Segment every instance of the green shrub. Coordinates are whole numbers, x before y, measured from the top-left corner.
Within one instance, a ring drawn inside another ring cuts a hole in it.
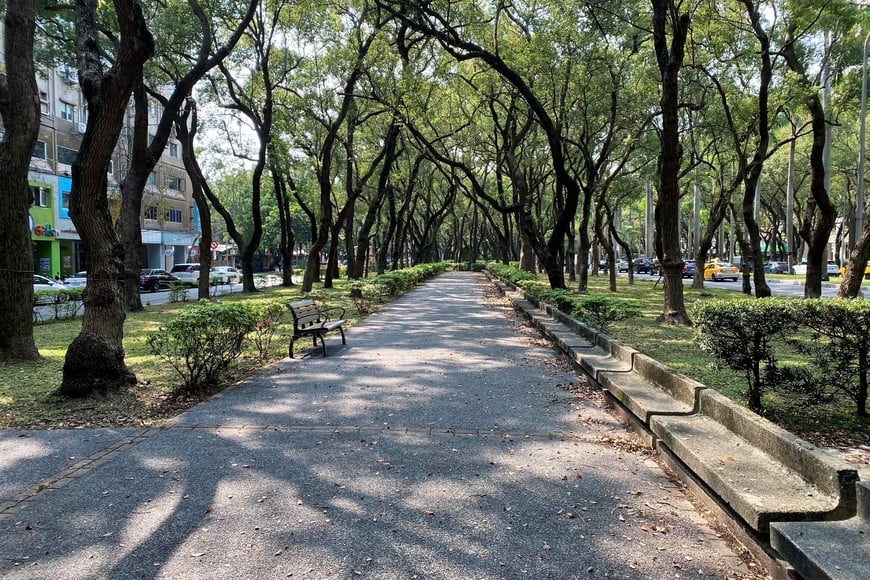
[[[576,306],[572,312],[572,316],[598,329],[602,332],[606,332],[613,323],[619,321],[642,316],[642,307],[637,301],[600,295],[589,295],[576,300]]]
[[[762,398],[767,390],[776,385],[776,380],[783,377],[783,371],[777,368],[777,357],[774,345],[783,343],[798,330],[800,301],[792,299],[772,298],[763,299],[745,298],[736,300],[709,300],[696,302],[692,314],[696,327],[696,339],[699,346],[732,369],[743,373],[747,384],[746,396],[749,407],[757,412],[763,411]]]
[[[496,262],[489,262],[485,267],[493,274],[515,285],[524,280],[538,280],[537,274],[525,271],[520,269],[514,265],[506,265]]]
[[[838,391],[848,396],[855,405],[857,416],[867,418],[868,378],[868,368],[870,361],[870,303],[859,299],[837,300],[816,299],[801,301],[799,308],[801,325],[811,331],[812,335],[809,340],[801,341],[794,340],[791,344],[800,352],[808,356],[815,380],[810,384],[815,388],[807,389],[809,395],[819,400],[830,400],[832,391]]]
[[[547,289],[541,294],[541,299],[548,304],[553,305],[566,314],[572,314],[577,307],[577,302],[578,296],[573,292],[563,289]]]
[[[537,300],[542,301],[544,294],[550,290],[549,284],[541,281],[536,278],[534,279],[521,279],[514,283],[515,285],[523,290]]]
[[[177,280],[172,280],[169,285],[169,291],[168,300],[172,303],[183,302],[187,300],[189,285],[183,281]]]
[[[164,326],[149,336],[148,343],[153,353],[167,361],[174,370],[178,372],[184,382],[183,387],[176,390],[176,394],[182,390],[196,391],[217,383],[221,375],[233,360],[241,354],[243,341],[248,333],[255,329],[257,320],[252,308],[246,304],[224,303],[204,300],[186,309]]]
[[[252,332],[253,340],[258,350],[258,355],[262,358],[267,357],[271,344],[272,339],[276,331],[287,311],[286,305],[280,301],[269,301],[265,302],[248,303],[249,307],[255,320],[254,330]]]

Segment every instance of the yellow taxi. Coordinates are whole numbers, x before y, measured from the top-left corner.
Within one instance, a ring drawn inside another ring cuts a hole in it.
[[[870,263],[869,261],[867,265],[865,268],[865,273],[864,275],[866,279],[870,279]],[[844,266],[839,268],[838,273],[840,276],[844,276],[846,270],[846,266]]]
[[[739,270],[732,264],[728,262],[715,260],[705,263],[704,270],[704,279],[713,281],[728,280],[737,281],[739,276]]]

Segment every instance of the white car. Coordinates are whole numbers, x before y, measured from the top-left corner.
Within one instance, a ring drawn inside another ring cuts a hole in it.
[[[74,274],[68,277],[63,280],[64,285],[70,288],[75,287],[82,287],[86,285],[87,279],[87,271],[82,271]]]
[[[33,285],[34,291],[41,290],[62,290],[66,288],[66,286],[59,282],[37,274],[33,274]]]
[[[197,286],[199,281],[200,263],[183,263],[174,265],[170,272],[171,275],[182,281],[185,285],[192,286]]]
[[[210,269],[210,282],[212,285],[221,284],[236,284],[241,282],[242,274],[236,268],[225,266],[217,266]]]
[[[840,267],[833,261],[828,261],[826,267],[826,278],[832,276],[836,277],[840,275]],[[807,264],[805,260],[798,264],[792,267],[794,275],[805,276],[807,272]]]

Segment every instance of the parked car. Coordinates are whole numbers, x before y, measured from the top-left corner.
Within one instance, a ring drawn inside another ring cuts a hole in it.
[[[651,267],[651,260],[647,258],[637,258],[634,262],[634,272],[639,274],[642,273],[650,273]]]
[[[870,279],[870,263],[869,261],[867,265],[865,268],[865,273],[864,275],[865,279]],[[838,269],[838,275],[842,276],[844,275],[846,270],[846,266],[844,266]]]
[[[739,276],[738,269],[729,262],[714,260],[705,264],[704,271],[704,279],[713,281],[728,280],[737,281]]]
[[[652,259],[650,265],[650,275],[660,275],[662,271],[661,264],[658,259]]]
[[[34,292],[50,290],[63,290],[67,288],[64,284],[41,275],[33,274],[33,286]],[[34,295],[34,304],[49,304],[55,302],[55,296],[44,296]],[[61,300],[65,301],[67,297],[61,297]]]
[[[831,276],[839,276],[841,269],[835,262],[829,260],[826,265],[826,270],[824,280]],[[792,271],[796,275],[800,275],[805,276],[807,272],[807,263],[805,259],[801,263],[794,266]]]
[[[162,269],[141,269],[139,282],[140,290],[145,291],[156,292],[163,288],[168,288],[171,282],[178,279]]]
[[[241,282],[242,274],[235,268],[227,266],[217,266],[210,269],[210,282],[212,285],[221,284],[236,284]]]
[[[624,272],[628,272],[628,262],[625,260],[621,259],[617,261],[617,272],[621,273]]]
[[[199,281],[200,263],[183,263],[179,264],[175,264],[169,273],[188,286],[197,286]]]
[[[788,266],[787,262],[775,261],[771,261],[764,264],[764,273],[781,274],[788,274]]]
[[[73,274],[63,280],[64,285],[68,287],[82,287],[86,285],[87,279],[87,271],[82,271]]]
[[[685,260],[682,271],[682,278],[693,278],[695,274],[696,270],[696,264],[695,260]]]
[[[33,274],[33,287],[34,291],[41,290],[62,290],[66,288],[66,286],[60,282],[51,279],[41,275]]]

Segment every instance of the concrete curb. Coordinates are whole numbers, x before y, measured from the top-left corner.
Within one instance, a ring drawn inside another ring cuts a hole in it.
[[[649,443],[667,456],[669,463],[674,464],[739,523],[739,537],[758,542],[767,563],[787,561],[796,571],[805,570],[808,578],[853,578],[837,574],[845,568],[864,570],[870,558],[865,543],[823,574],[820,567],[804,567],[802,529],[796,532],[786,522],[862,529],[866,540],[870,529],[870,487],[864,492],[860,518],[856,494],[857,470],[699,383],[589,327],[494,277],[494,282],[524,315],[608,393],[635,425],[645,430]],[[771,548],[771,528],[777,544],[784,548],[777,555]],[[849,552],[848,546],[842,546],[840,552]]]
[[[854,517],[840,522],[788,522],[771,524],[771,543],[774,549],[788,559],[797,572],[806,578],[814,578],[846,580],[862,580],[870,577],[870,493],[870,482],[861,482],[857,485],[858,497],[858,514]]]

